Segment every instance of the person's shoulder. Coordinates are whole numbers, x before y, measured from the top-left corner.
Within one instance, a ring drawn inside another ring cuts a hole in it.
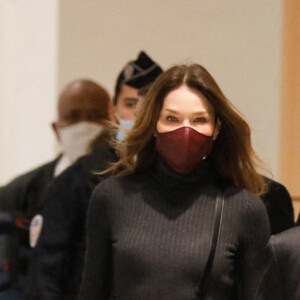
[[[97,185],[96,189],[110,189],[117,186],[130,184],[135,182],[136,175],[134,174],[130,174],[126,175],[112,175],[108,177],[101,182]]]
[[[277,181],[274,180],[274,179],[264,176],[263,177],[265,181],[268,186],[269,189],[276,189],[274,188],[286,189],[286,187],[282,184]]]
[[[115,176],[111,176],[105,179],[98,184],[94,190],[93,194],[96,195],[112,195],[121,193],[125,192],[126,193],[140,188],[141,187],[140,180],[142,176],[140,176],[137,174],[127,174],[129,175]]]
[[[300,265],[300,251],[299,253],[300,245],[300,226],[295,227],[287,230],[278,234],[271,236],[269,243],[269,248],[272,252],[281,271],[284,276],[291,279],[290,283],[293,287],[289,290],[294,290],[294,287],[299,285]]]
[[[249,204],[247,203],[259,204],[263,205],[262,204],[262,202],[260,198],[251,192],[243,188],[242,188],[232,185],[228,186],[224,189],[224,194],[226,198],[229,198],[235,201],[237,201],[244,205],[244,206]]]
[[[36,178],[41,178],[41,176],[45,176],[46,174],[50,176],[54,173],[52,173],[57,162],[57,159],[54,160],[49,162],[48,162],[33,169],[27,172],[20,175],[12,180],[8,185],[24,185],[28,184],[33,180]]]
[[[80,158],[76,163],[77,164],[82,166],[82,168],[86,170],[101,171],[105,170],[111,163],[115,162],[118,158],[118,157],[114,149],[110,147],[102,147],[104,148],[97,149],[92,152],[91,153]]]
[[[59,160],[61,156],[58,156],[58,157],[53,160],[52,160],[41,165],[37,167],[28,173],[41,172],[42,172],[46,170],[53,169],[54,171],[55,166]]]
[[[52,161],[42,165],[21,175],[18,176],[8,183],[6,185],[2,186],[0,190],[5,190],[6,193],[12,193],[20,191],[22,193],[26,191],[30,186],[39,186],[53,179],[53,171],[57,162],[57,159],[56,159]]]
[[[249,191],[245,189],[234,186],[231,186],[225,190],[225,199],[229,203],[227,204],[233,206],[234,210],[238,210],[243,221],[243,222],[249,220],[253,220],[257,218],[267,218],[267,214],[265,206],[260,198],[256,195]]]
[[[291,247],[298,251],[299,251],[300,245],[300,227],[298,226],[292,228],[275,235],[272,236],[270,240],[270,244],[271,244],[277,248],[279,247],[284,250],[285,249],[290,249]],[[300,255],[299,253],[299,257],[300,259]]]
[[[248,245],[255,243],[260,243],[265,245],[269,239],[270,235],[270,229],[268,217],[267,212],[262,200],[256,195],[249,191],[245,189],[239,188],[231,188],[231,195],[228,202],[229,206],[230,216],[237,218],[238,222],[237,222],[241,238]],[[254,242],[253,237],[256,236],[255,242]]]
[[[291,201],[291,198],[289,193],[286,187],[282,184],[270,178],[264,176],[264,179],[267,185],[267,191],[260,197],[264,200],[268,200],[269,198],[274,199],[278,199],[282,201],[282,199],[288,199],[288,201]]]
[[[54,168],[56,164],[60,158],[62,156],[59,156],[53,160],[47,162],[39,166],[24,174],[24,175],[34,173],[42,172],[46,170]]]
[[[58,159],[56,159],[34,169],[19,176],[0,188],[0,199],[1,205],[3,209],[14,210],[24,210],[24,204],[26,208],[35,204],[41,193],[47,183],[52,182],[54,169]]]

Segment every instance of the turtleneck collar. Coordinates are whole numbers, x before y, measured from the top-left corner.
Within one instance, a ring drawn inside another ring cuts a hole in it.
[[[216,179],[216,175],[211,166],[209,160],[203,162],[199,168],[192,173],[187,174],[179,173],[174,170],[170,167],[159,157],[157,157],[151,169],[150,177],[156,184],[167,188],[171,188],[176,190],[181,189],[189,189],[197,187],[199,188],[202,184],[207,184],[212,181]]]

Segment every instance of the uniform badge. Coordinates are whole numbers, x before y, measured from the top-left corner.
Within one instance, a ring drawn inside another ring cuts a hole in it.
[[[43,219],[42,215],[36,215],[32,220],[30,226],[30,245],[33,249],[35,247],[38,241],[41,231],[43,223]]]
[[[127,79],[128,79],[132,77],[134,73],[134,69],[133,66],[132,67],[129,63],[125,68],[123,73],[126,80]]]

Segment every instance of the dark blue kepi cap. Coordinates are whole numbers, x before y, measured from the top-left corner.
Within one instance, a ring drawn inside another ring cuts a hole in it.
[[[138,58],[134,61],[129,62],[124,68],[122,73],[124,77],[123,83],[137,89],[143,88],[153,82],[162,72],[161,67],[156,63],[143,51],[141,51],[138,56]]]
[[[156,79],[163,71],[161,67],[155,62],[143,51],[141,51],[138,56],[136,60],[128,62],[122,70],[118,77],[116,84],[115,91],[115,98],[119,94],[120,90],[121,84],[125,84],[134,88],[139,89],[143,88],[149,85],[156,80]]]

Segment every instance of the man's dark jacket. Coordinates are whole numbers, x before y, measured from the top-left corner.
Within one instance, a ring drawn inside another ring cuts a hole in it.
[[[268,247],[270,258],[269,264],[266,270],[265,275],[262,281],[260,292],[260,299],[265,300],[300,300],[300,227],[297,226],[279,234],[272,236],[269,242]]]
[[[33,252],[33,262],[30,266],[29,272],[24,293],[24,299],[32,300],[55,299],[75,299],[79,291],[84,260],[85,248],[85,230],[86,216],[88,205],[93,189],[104,177],[97,174],[110,166],[110,163],[116,161],[117,157],[114,151],[110,147],[100,149],[96,150],[91,154],[81,158],[73,165],[66,170],[51,183],[46,191],[42,202],[41,213],[43,217],[43,228],[37,246]]]
[[[44,188],[53,178],[55,166],[59,159],[60,158],[55,159],[55,160],[41,166],[29,172],[18,177],[12,181],[8,184],[0,188],[0,210],[3,211],[21,212],[30,216],[35,215],[36,211],[37,211],[38,203]]]
[[[266,207],[270,223],[271,233],[273,235],[281,232],[293,227],[294,225],[294,213],[292,201],[291,197],[289,193],[285,187],[281,184],[275,181],[265,177],[266,182],[268,186],[268,191],[263,195],[261,197]]]
[[[58,158],[31,171],[18,177],[6,185],[0,188],[0,211],[11,215],[12,223],[10,232],[11,238],[6,240],[8,245],[1,243],[0,248],[0,253],[8,252],[4,250],[7,249],[10,254],[8,258],[3,257],[2,259],[7,259],[9,266],[8,273],[9,271],[10,280],[8,284],[5,288],[22,291],[24,279],[27,273],[30,257],[31,250],[29,244],[29,225],[32,217],[35,215],[39,208],[39,203],[46,185],[52,181],[55,167],[59,157]],[[2,232],[2,228],[0,228],[0,232]]]

